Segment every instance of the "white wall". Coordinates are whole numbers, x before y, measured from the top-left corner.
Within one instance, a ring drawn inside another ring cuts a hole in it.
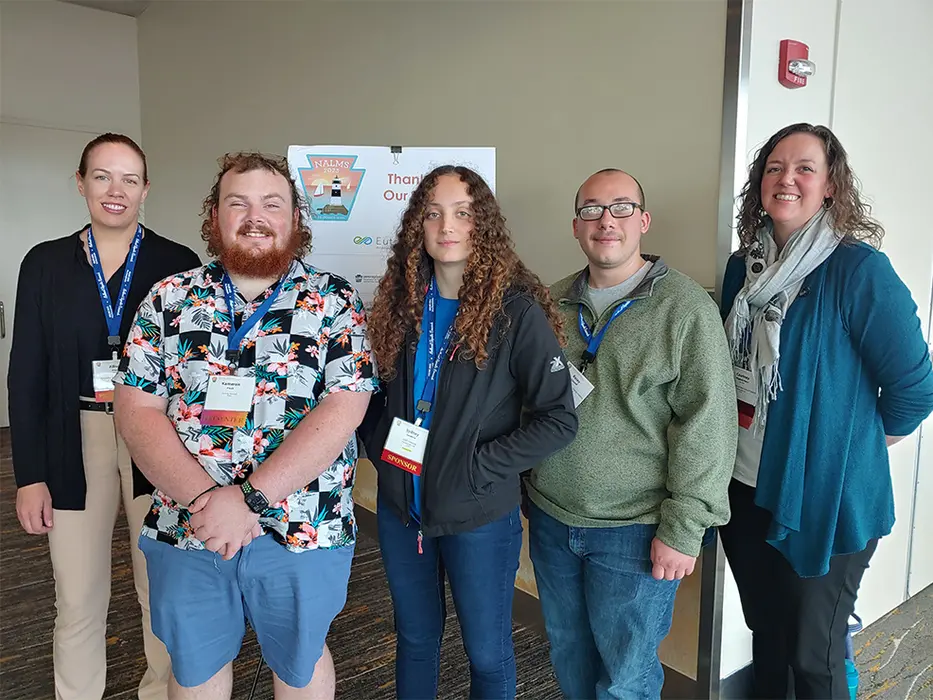
[[[0,245],[0,299],[5,305],[7,334],[0,342],[0,426],[8,425],[6,380],[13,323],[15,286],[20,263],[27,250],[38,242],[67,235],[87,222],[87,210],[74,185],[74,175],[84,144],[102,131],[119,131],[139,140],[141,133],[136,21],[132,18],[58,2],[16,2],[0,1],[0,82],[2,89],[0,107]]]
[[[58,2],[22,2],[6,0],[0,3],[2,14],[3,89],[0,118],[6,122],[98,133],[102,130],[121,131],[138,140],[141,135],[136,19]]]
[[[887,232],[882,248],[914,295],[925,327],[930,316],[930,295],[933,288],[933,235],[929,233],[927,164],[933,160],[933,137],[928,127],[933,121],[933,46],[927,37],[933,25],[933,4],[926,0],[775,0],[745,0],[752,7],[747,102],[747,129],[737,136],[737,150],[744,151],[749,164],[758,148],[779,128],[800,120],[830,126],[848,151],[852,165]],[[891,468],[894,479],[897,523],[891,536],[883,539],[863,582],[856,611],[869,623],[905,600],[907,562],[918,440],[917,434],[891,450]],[[730,573],[725,584],[721,676],[726,677],[751,660],[751,635],[745,627],[737,592]],[[817,68],[807,87],[789,90],[776,81],[780,40],[793,39],[807,43]],[[737,176],[739,187],[745,176]]]
[[[852,164],[873,204],[874,213],[887,229],[883,249],[914,296],[924,328],[930,320],[930,295],[933,288],[933,236],[929,221],[929,164],[933,162],[933,47],[930,37],[933,26],[933,4],[928,0],[843,0],[841,8],[833,120],[833,128],[848,151]],[[919,438],[917,434],[890,450],[897,522],[891,535],[883,539],[862,584],[857,608],[862,618],[873,621],[905,600]],[[914,548],[914,555],[933,560],[933,549]],[[933,508],[933,501],[916,504],[920,510]]]

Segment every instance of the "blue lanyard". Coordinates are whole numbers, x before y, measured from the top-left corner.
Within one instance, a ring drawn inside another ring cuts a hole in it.
[[[105,278],[91,228],[88,228],[87,239],[89,255],[106,321],[108,332],[108,343],[113,349],[115,354],[120,345],[120,327],[137,260],[142,238],[142,227],[138,224],[125,263],[125,269],[115,310],[113,307],[106,278]]]
[[[428,348],[428,371],[424,388],[420,399],[416,404],[416,426],[420,424],[431,410],[434,401],[438,374],[452,336],[455,324],[451,323],[439,348],[435,344],[436,307],[438,294],[435,280],[432,278],[426,299],[426,303],[424,315],[424,325],[428,334],[427,344]]]
[[[228,348],[226,352],[226,357],[228,361],[236,363],[239,359],[240,349],[240,344],[252,327],[257,324],[270,309],[280,293],[286,278],[287,274],[282,277],[274,291],[264,301],[243,323],[239,328],[236,327],[235,316],[235,308],[236,296],[234,286],[226,272],[223,278],[223,284],[227,306],[230,317],[230,332],[228,336]]]
[[[635,301],[630,299],[623,302],[616,307],[609,319],[599,332],[594,335],[590,327],[585,320],[583,314],[583,308],[582,303],[578,308],[578,324],[581,335],[587,343],[587,349],[583,354],[583,361],[581,371],[585,370],[586,366],[595,360],[600,345],[609,327],[615,319],[627,310]]]

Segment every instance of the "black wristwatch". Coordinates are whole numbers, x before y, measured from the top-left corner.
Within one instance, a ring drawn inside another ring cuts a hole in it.
[[[245,502],[252,512],[257,514],[261,514],[268,508],[270,504],[266,496],[260,491],[255,489],[248,480],[241,483],[241,489],[243,493]]]

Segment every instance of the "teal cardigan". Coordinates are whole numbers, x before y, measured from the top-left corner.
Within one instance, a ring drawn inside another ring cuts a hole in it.
[[[772,524],[766,540],[786,557],[800,577],[822,576],[828,572],[830,556],[863,551],[869,540],[889,535],[894,523],[894,501],[885,436],[905,436],[913,433],[933,410],[933,369],[914,300],[885,255],[867,245],[845,243],[807,277],[782,326],[779,367],[783,388],[769,408],[755,498],[756,504],[772,513]],[[733,254],[724,273],[721,313],[725,320],[745,280],[745,258]]]

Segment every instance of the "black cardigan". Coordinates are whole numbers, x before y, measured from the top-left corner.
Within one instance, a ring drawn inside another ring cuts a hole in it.
[[[77,319],[83,315],[76,312],[73,291],[83,271],[75,259],[81,250],[80,229],[67,237],[41,243],[31,249],[22,262],[18,281],[8,383],[13,462],[17,487],[43,482],[48,485],[54,509],[83,510],[85,506],[86,484],[83,460],[79,411],[79,370],[77,358]],[[154,284],[171,275],[201,266],[200,259],[191,249],[160,236],[146,227],[121,326],[121,337],[126,338],[137,308]],[[152,492],[153,488],[134,466],[134,497]]]

